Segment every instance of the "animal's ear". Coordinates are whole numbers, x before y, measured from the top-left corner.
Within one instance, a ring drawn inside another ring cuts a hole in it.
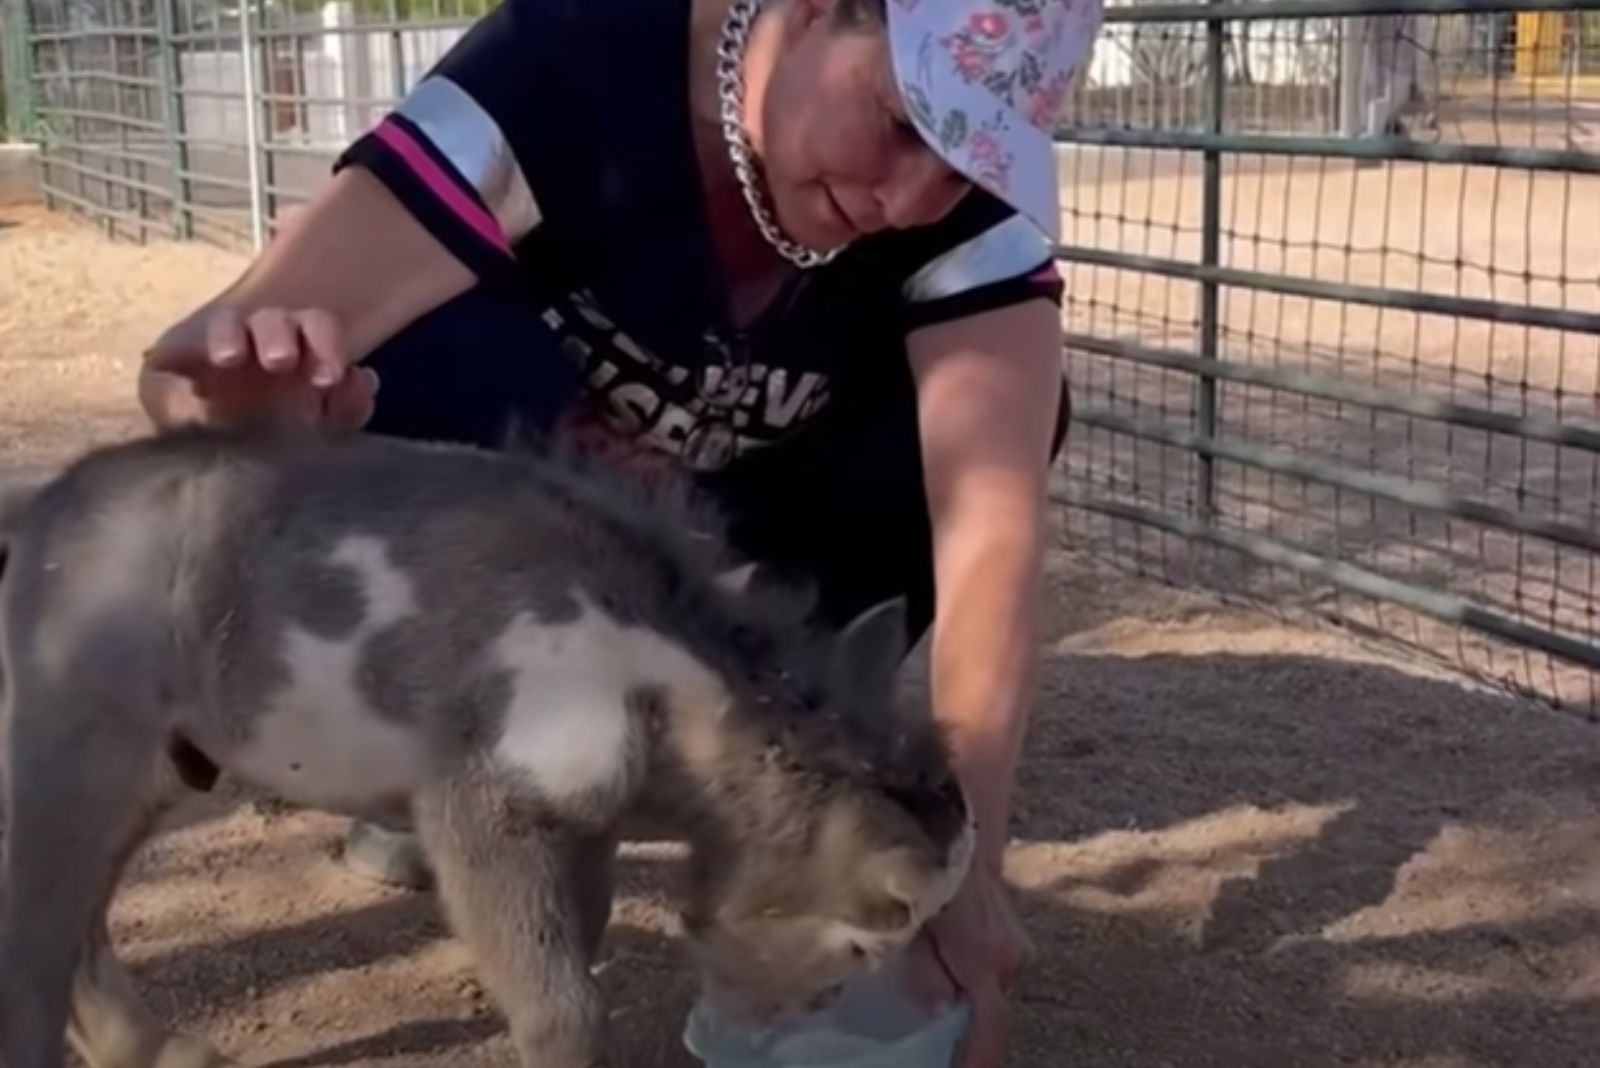
[[[730,593],[741,594],[747,591],[759,569],[759,565],[753,561],[722,572],[716,577],[717,584]]]
[[[831,682],[843,692],[863,695],[871,701],[885,700],[893,693],[895,679],[906,644],[906,604],[903,597],[895,597],[866,610],[844,627],[836,639],[831,668]]]

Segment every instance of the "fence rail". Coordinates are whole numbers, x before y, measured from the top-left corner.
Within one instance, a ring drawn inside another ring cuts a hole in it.
[[[1071,547],[1095,560],[1328,619],[1416,648],[1570,711],[1600,716],[1600,184],[1600,0],[1224,0],[1146,3],[1108,0],[1104,34],[1058,128],[1065,212],[1058,257],[1068,278],[1066,355],[1079,413],[1057,484]],[[339,148],[375,121],[459,36],[490,0],[49,0],[0,0],[15,42],[4,56],[12,99],[24,88],[52,202],[99,219],[111,233],[261,244],[289,205],[317,188]]]
[[[1112,8],[1105,37],[1127,77],[1081,87],[1062,135],[1066,226],[1058,256],[1069,270],[1068,357],[1080,406],[1061,485],[1072,545],[1112,564],[1327,618],[1410,646],[1590,718],[1600,711],[1600,521],[1600,218],[1600,5],[1591,0],[1472,3],[1459,0],[1226,0]]]

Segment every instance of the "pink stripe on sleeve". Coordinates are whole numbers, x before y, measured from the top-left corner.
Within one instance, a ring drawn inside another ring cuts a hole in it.
[[[510,245],[503,231],[493,217],[459,188],[448,175],[415,141],[404,129],[389,121],[383,121],[374,130],[376,136],[396,152],[440,200],[476,232],[500,251],[510,254]]]

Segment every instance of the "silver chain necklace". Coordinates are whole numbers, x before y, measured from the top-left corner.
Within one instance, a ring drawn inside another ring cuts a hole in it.
[[[731,162],[753,220],[767,242],[785,259],[802,268],[820,266],[834,259],[841,250],[818,251],[801,246],[782,234],[760,189],[752,160],[752,149],[743,126],[744,89],[742,76],[744,55],[751,26],[764,0],[733,0],[723,25],[717,52],[718,62],[717,70],[723,134]]]

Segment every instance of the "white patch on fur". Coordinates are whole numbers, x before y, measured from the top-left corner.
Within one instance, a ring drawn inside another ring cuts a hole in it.
[[[284,631],[282,655],[291,681],[273,696],[236,764],[242,774],[305,804],[332,808],[361,807],[408,792],[419,783],[426,771],[426,755],[416,731],[382,718],[363,696],[357,680],[358,664],[365,644],[377,631],[419,611],[413,583],[391,560],[383,540],[369,536],[349,536],[337,545],[328,559],[356,572],[367,612],[349,636],[329,640],[292,625]]]
[[[410,579],[390,560],[386,544],[382,539],[368,535],[352,535],[342,539],[330,555],[332,562],[352,568],[358,573],[367,610],[366,615],[358,629],[358,634],[362,637],[416,613],[418,609],[414,587]]]
[[[657,687],[676,709],[703,709],[714,715],[729,698],[717,675],[679,646],[649,628],[622,626],[581,597],[579,618],[558,624],[544,624],[528,612],[521,613],[496,643],[495,652],[501,664],[513,673],[513,693],[494,755],[501,764],[521,771],[543,795],[557,800],[593,790],[614,790],[624,785],[634,744],[626,701],[628,693],[641,687]]]

